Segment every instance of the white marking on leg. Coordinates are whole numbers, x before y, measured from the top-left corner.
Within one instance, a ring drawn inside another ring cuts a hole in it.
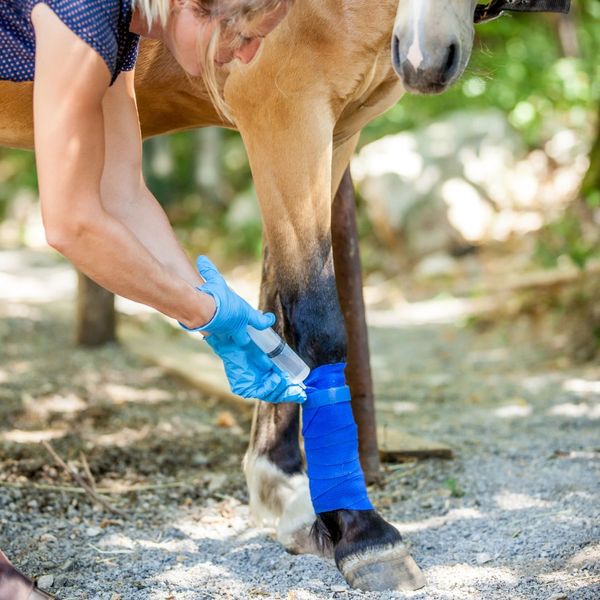
[[[407,54],[407,59],[415,69],[418,69],[424,59],[424,56],[421,48],[419,20],[425,12],[424,10],[427,0],[412,0],[412,4],[411,8],[413,17],[412,28],[413,38]]]
[[[277,530],[277,539],[289,550],[296,552],[312,552],[316,550],[310,544],[308,533],[315,520],[315,514],[311,502],[307,476],[303,473],[289,475],[283,472],[265,456],[247,454],[244,460],[244,466],[249,492],[251,518],[255,524],[272,527]]]

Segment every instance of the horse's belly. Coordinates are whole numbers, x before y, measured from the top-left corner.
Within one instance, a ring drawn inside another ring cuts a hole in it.
[[[32,82],[18,83],[0,80],[0,145],[12,147],[29,149],[33,148],[33,86]]]

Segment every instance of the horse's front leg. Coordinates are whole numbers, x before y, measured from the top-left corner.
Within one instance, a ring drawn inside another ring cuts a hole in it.
[[[262,210],[265,242],[268,251],[265,283],[264,308],[273,308],[284,318],[278,323],[288,340],[311,367],[309,402],[303,407],[304,419],[303,427],[312,504],[318,514],[312,532],[315,543],[332,549],[338,567],[351,586],[367,590],[416,589],[424,584],[422,574],[406,550],[397,530],[383,519],[370,505],[358,461],[357,437],[342,368],[346,357],[346,335],[336,290],[331,240],[332,136],[334,122],[327,103],[305,94],[289,106],[281,98],[273,105],[248,103],[235,107],[237,121],[247,149]],[[286,474],[289,481],[299,477],[301,465],[296,439],[298,432],[296,407],[268,407],[259,409],[247,462],[247,472],[261,463],[263,474],[273,465],[275,475]],[[273,488],[260,487],[275,479],[264,477],[250,493],[262,500],[273,497]],[[282,521],[287,518],[285,506],[279,506],[278,511]],[[289,502],[309,503],[292,494]],[[295,492],[303,492],[300,488],[289,487]],[[285,493],[276,495],[285,502]]]
[[[298,405],[288,403],[276,405],[258,402],[255,408],[250,444],[244,460],[244,469],[248,485],[251,514],[255,522],[276,527],[278,540],[292,553],[324,553],[331,557],[331,549],[319,547],[311,533],[315,515],[310,498],[308,479],[304,470],[304,462],[299,443],[300,411]],[[260,307],[276,314],[278,332],[289,340],[290,324],[282,305],[276,273],[269,248],[264,248]]]

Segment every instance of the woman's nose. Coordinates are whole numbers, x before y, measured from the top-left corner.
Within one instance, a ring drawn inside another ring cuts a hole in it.
[[[254,58],[258,51],[262,40],[258,38],[253,38],[246,43],[235,51],[235,57],[239,59],[242,63],[247,64]]]

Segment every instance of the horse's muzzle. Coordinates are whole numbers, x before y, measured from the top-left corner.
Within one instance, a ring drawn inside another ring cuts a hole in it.
[[[409,59],[406,53],[402,51],[399,37],[394,34],[392,44],[392,60],[394,68],[408,92],[420,94],[435,94],[443,92],[455,81],[459,74],[461,59],[461,48],[458,40],[454,40],[434,56],[424,57],[416,67]]]

